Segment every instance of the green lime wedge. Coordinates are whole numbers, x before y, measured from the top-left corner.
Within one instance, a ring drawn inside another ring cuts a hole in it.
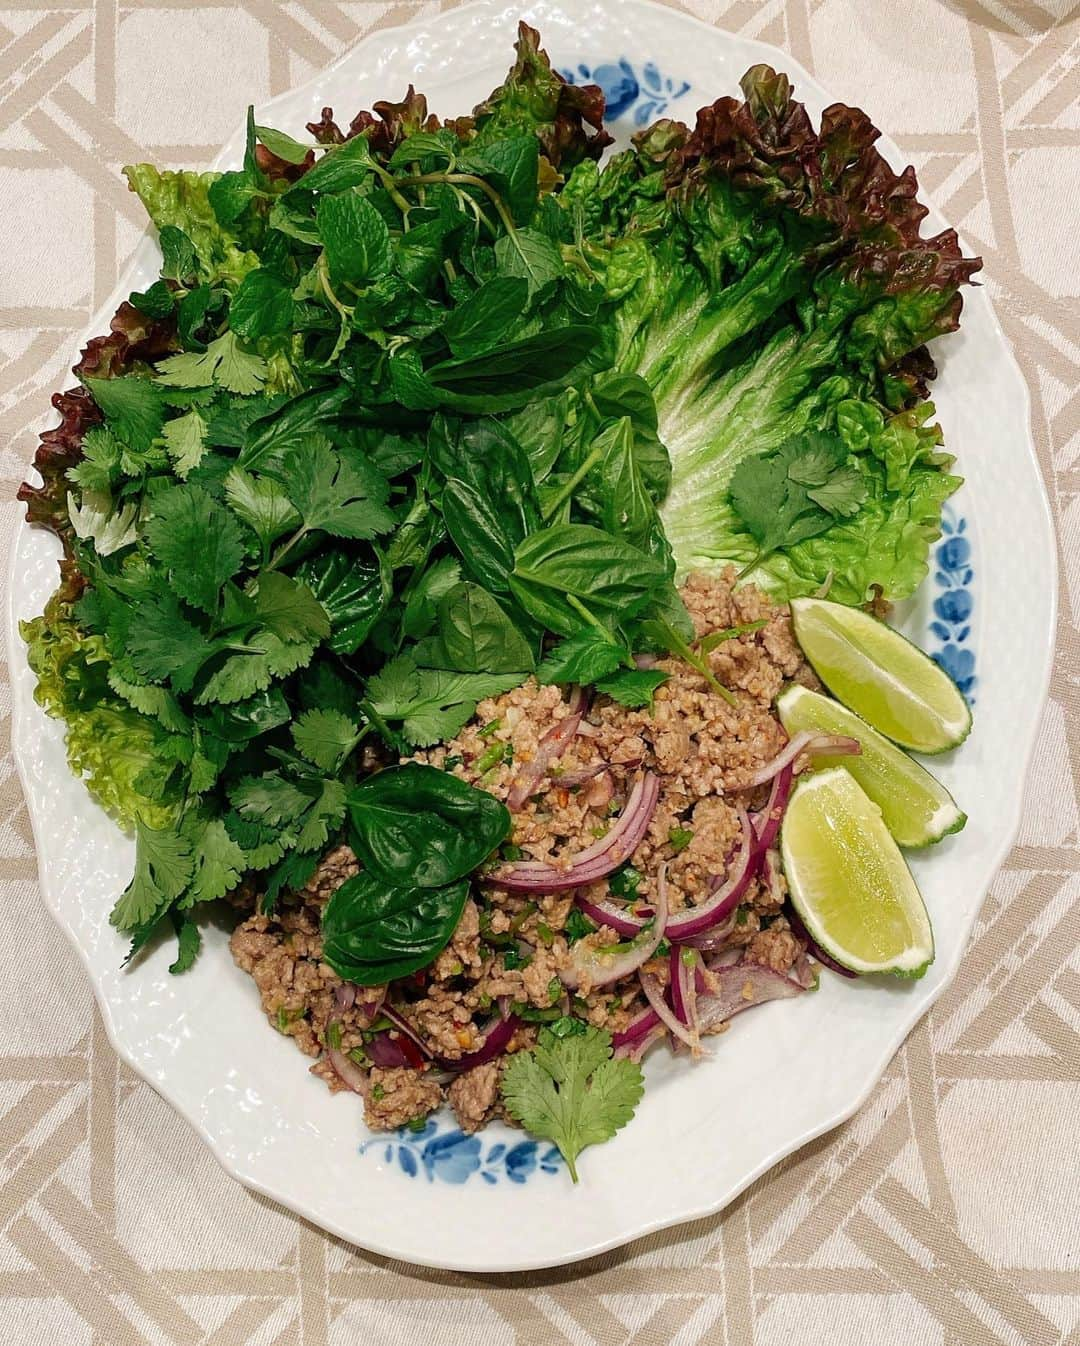
[[[825,754],[814,759],[828,765],[843,765],[877,806],[892,837],[903,848],[921,848],[962,829],[967,819],[947,790],[920,765],[839,702],[794,683],[781,694],[776,703],[781,722],[790,736],[802,731],[849,736],[860,741],[861,753],[857,756],[829,759]]]
[[[971,711],[955,683],[931,658],[895,630],[860,609],[820,599],[800,598],[791,602],[795,634],[813,669],[838,699],[886,737],[908,749],[929,754],[941,753],[960,744],[971,729]]]
[[[847,770],[833,767],[807,776],[797,785],[781,826],[781,854],[793,904],[815,941],[839,963],[857,973],[888,972],[912,978],[921,976],[934,958],[934,942],[928,914],[915,882],[878,809]]]

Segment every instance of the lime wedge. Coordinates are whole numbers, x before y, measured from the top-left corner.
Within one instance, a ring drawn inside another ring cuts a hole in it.
[[[932,659],[896,631],[860,609],[820,599],[800,598],[790,603],[796,637],[817,674],[838,699],[886,737],[909,749],[929,754],[940,753],[960,744],[971,729],[971,711],[955,683]]]
[[[830,768],[805,777],[795,790],[781,825],[781,854],[793,904],[815,941],[839,963],[857,973],[890,972],[903,977],[920,977],[934,958],[933,936],[925,905],[900,851],[887,830],[880,811],[846,769]]]
[[[963,828],[966,818],[947,790],[920,765],[839,702],[794,683],[777,698],[777,710],[786,731],[792,736],[802,730],[848,736],[860,741],[861,755],[843,758],[842,763],[823,755],[815,760],[830,765],[843,764],[878,808],[892,837],[901,847],[921,848]]]

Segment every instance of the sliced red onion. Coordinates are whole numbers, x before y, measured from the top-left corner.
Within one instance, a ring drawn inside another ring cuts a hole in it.
[[[627,1044],[622,1047],[613,1049],[613,1055],[620,1056],[635,1062],[639,1062],[650,1048],[657,1042],[667,1038],[667,1030],[664,1024],[658,1022],[634,1043]]]
[[[400,1035],[392,1037],[389,1032],[379,1032],[365,1045],[364,1050],[374,1064],[382,1068],[418,1068],[414,1056],[407,1054],[402,1044],[410,1040]]]
[[[382,1012],[395,1026],[398,1030],[418,1048],[422,1056],[429,1058],[433,1056],[432,1050],[404,1016],[387,1001],[382,1007]]]
[[[785,908],[785,915],[794,934],[805,943],[808,953],[818,962],[845,978],[855,979],[858,974],[840,964],[822,949],[812,937],[792,904],[788,902]]]
[[[743,951],[743,947],[729,947],[720,951],[708,961],[707,968],[711,972],[731,967],[740,962]]]
[[[480,1047],[468,1054],[456,1059],[438,1056],[434,1058],[438,1066],[444,1070],[460,1073],[485,1064],[503,1053],[521,1022],[517,1016],[510,1014],[497,1020],[488,1030]]]
[[[578,894],[576,898],[576,906],[598,926],[606,926],[625,938],[635,938],[645,927],[652,916],[635,917],[613,903],[607,902],[595,902]]]
[[[656,1013],[661,1022],[669,1029],[676,1038],[696,1050],[699,1046],[698,1038],[667,1004],[660,982],[653,974],[640,972],[639,979],[642,989],[651,1007]]]
[[[387,995],[388,987],[384,985],[380,987],[369,987],[357,988],[358,993],[354,1004],[369,1024],[377,1017],[383,1006]]]
[[[503,866],[489,875],[487,881],[517,892],[557,892],[587,885],[609,874],[630,857],[645,835],[657,804],[660,787],[658,777],[646,771],[634,785],[623,811],[603,838],[571,858],[567,868],[558,868],[546,862],[520,861]]]
[[[858,740],[847,736],[818,734],[812,731],[801,731],[795,735],[777,755],[751,775],[747,781],[745,789],[766,783],[785,767],[794,764],[795,760],[804,752],[810,755],[828,754],[833,755],[857,755],[861,750]]]
[[[602,761],[589,767],[571,770],[559,770],[557,775],[552,779],[555,785],[568,788],[577,787],[588,783],[604,772],[609,771],[609,764]]]
[[[624,1030],[613,1035],[613,1046],[616,1047],[635,1042],[659,1025],[660,1021],[654,1010],[650,1007],[646,1007],[633,1018]]]
[[[798,983],[805,990],[810,990],[816,986],[818,978],[814,965],[804,950],[790,969],[788,974],[790,978]]]
[[[745,1010],[775,999],[791,998],[804,992],[804,988],[788,977],[767,967],[751,964],[741,964],[733,967],[709,968],[719,986],[714,994],[700,998],[698,1003],[701,1031],[729,1019]]]
[[[558,759],[569,746],[577,732],[583,712],[582,708],[565,717],[541,737],[534,756],[515,777],[506,801],[509,811],[516,812],[523,808],[528,799],[540,789],[551,764]]]
[[[761,856],[773,845],[789,800],[793,778],[793,767],[789,764],[778,772],[774,778],[769,798],[764,811],[758,818],[757,839],[757,851]]]
[[[334,1070],[340,1079],[353,1091],[366,1097],[370,1087],[368,1073],[342,1051],[328,1048],[327,1052],[328,1058]]]
[[[732,911],[726,920],[719,926],[702,935],[694,936],[680,941],[680,947],[692,947],[705,953],[709,953],[720,949],[725,945],[736,925],[737,911]]]
[[[334,995],[335,1008],[340,1013],[344,1013],[351,1009],[356,998],[357,988],[356,984],[351,982],[344,982],[335,988]]]
[[[774,847],[765,851],[762,871],[763,879],[773,901],[779,906],[784,905],[785,895],[782,882],[782,874],[779,854]]]
[[[682,959],[682,950],[672,945],[669,956],[669,991],[671,1007],[676,1016],[682,1024],[689,1026],[690,1021],[688,1005],[689,984],[687,974],[688,970]]]
[[[654,954],[664,936],[668,913],[666,863],[658,869],[656,899],[652,927],[642,931],[617,953],[586,947],[579,941],[571,952],[572,963],[559,973],[565,986],[572,990],[577,989],[586,973],[591,987],[603,986],[627,976],[636,971]]]
[[[755,835],[745,810],[739,805],[738,812],[742,833],[739,850],[732,865],[727,879],[705,903],[676,913],[668,922],[667,937],[672,943],[681,943],[690,938],[708,933],[727,919],[737,908],[753,876],[757,848]]]

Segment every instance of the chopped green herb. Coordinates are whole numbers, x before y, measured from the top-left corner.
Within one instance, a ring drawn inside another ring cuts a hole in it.
[[[336,1051],[340,1051],[342,1043],[342,1031],[340,1022],[337,1020],[330,1020],[327,1025],[326,1030],[326,1042],[330,1049]]]
[[[690,843],[694,835],[693,830],[679,826],[673,826],[670,830],[668,836],[668,842],[675,854],[682,852]]]
[[[377,1102],[382,1100],[385,1096],[385,1089],[380,1083],[376,1083],[372,1086],[371,1093],[372,1099]]]
[[[524,955],[516,948],[507,948],[503,954],[503,966],[507,971],[520,970],[529,966],[533,960],[531,955]]]
[[[562,998],[563,990],[563,984],[558,976],[553,976],[549,981],[547,989],[549,1002],[553,1004]]]
[[[408,1130],[414,1133],[420,1133],[426,1128],[427,1119],[425,1115],[417,1115],[409,1120],[406,1125]]]
[[[522,859],[524,852],[520,847],[512,843],[505,843],[500,849],[500,855],[503,860],[510,862],[516,861]]]
[[[502,742],[492,743],[476,760],[475,765],[476,770],[483,773],[509,759],[508,752],[510,745]]]
[[[453,755],[446,758],[444,764],[444,769],[449,771],[461,765],[463,760],[461,756],[457,755]]]
[[[666,939],[661,939],[654,956],[659,957],[665,957],[670,953],[671,945]]]
[[[612,895],[623,898],[628,901],[636,901],[638,896],[638,889],[643,877],[641,872],[628,863],[614,872],[609,879],[609,890]]]
[[[740,906],[737,910],[735,920],[737,925],[741,926],[747,924],[749,917],[749,909],[745,906]]]
[[[593,932],[598,928],[579,908],[572,907],[564,923],[564,931],[568,944],[572,945],[578,940]]]
[[[488,722],[477,731],[479,738],[486,738],[493,734],[500,728],[502,723],[500,719],[496,719]]]
[[[539,920],[536,925],[536,930],[537,936],[546,947],[550,947],[553,943],[555,935],[554,932],[546,922]]]
[[[682,964],[686,967],[693,967],[697,960],[697,951],[692,948],[683,948],[680,954]]]

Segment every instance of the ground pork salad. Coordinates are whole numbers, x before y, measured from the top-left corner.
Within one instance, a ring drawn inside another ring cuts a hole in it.
[[[740,1010],[815,988],[818,968],[919,976],[934,954],[930,923],[898,848],[935,842],[965,821],[952,799],[905,751],[945,751],[964,739],[971,717],[944,673],[878,619],[922,582],[944,500],[959,487],[927,394],[935,369],[925,343],[958,326],[962,287],[979,267],[949,231],[924,239],[913,169],[897,175],[873,147],[878,133],[861,111],[835,104],[815,128],[784,75],[760,65],[688,126],[662,119],[608,158],[600,89],[566,85],[523,23],[508,79],[469,115],[440,121],[414,89],[341,127],[328,107],[305,143],[249,118],[244,164],[224,174],[125,168],[159,235],[162,270],[84,350],[19,498],[63,542],[60,588],[24,633],[42,707],[64,721],[70,766],[136,841],[135,873],[110,916],[137,956],[171,929],[179,974],[197,958],[208,903],[238,908],[231,948],[277,1031],[293,1038],[331,1089],[360,1093],[369,1127],[415,1125],[446,1100],[468,1131],[499,1115],[557,1143],[569,1163],[628,1121],[642,1093],[641,1057],[660,1041],[693,1061]]]

